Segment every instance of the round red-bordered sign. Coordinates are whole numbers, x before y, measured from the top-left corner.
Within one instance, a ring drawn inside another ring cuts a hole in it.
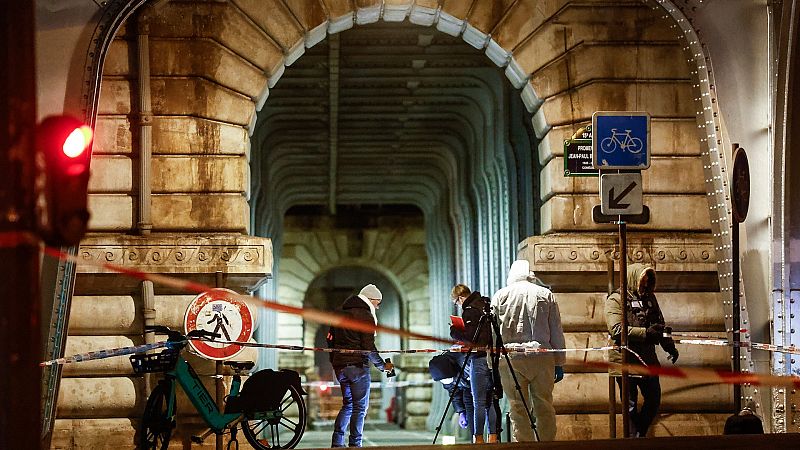
[[[248,305],[237,297],[237,293],[229,289],[215,288],[195,297],[189,305],[185,313],[184,322],[184,328],[185,334],[198,329],[220,334],[220,340],[246,342],[251,339],[253,331],[253,315]],[[206,341],[190,340],[189,345],[202,356],[214,360],[224,360],[232,358],[241,352],[245,348],[235,344],[215,343]]]

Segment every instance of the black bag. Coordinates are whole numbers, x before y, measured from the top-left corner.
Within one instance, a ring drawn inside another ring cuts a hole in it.
[[[449,352],[445,352],[445,353],[435,356],[429,361],[429,372],[434,381],[438,381],[447,378],[454,378],[458,376],[461,367],[458,364],[458,362],[455,356]]]
[[[751,414],[735,414],[731,416],[726,420],[723,434],[727,435],[734,434],[763,434],[764,432],[762,422],[760,418],[754,414],[750,413]]]
[[[275,411],[281,409],[281,403],[291,384],[301,394],[306,394],[302,387],[301,380],[297,372],[285,369],[278,371],[265,369],[252,374],[243,385],[239,396],[228,397],[224,410],[225,414],[238,413],[242,412],[249,414],[258,412]]]

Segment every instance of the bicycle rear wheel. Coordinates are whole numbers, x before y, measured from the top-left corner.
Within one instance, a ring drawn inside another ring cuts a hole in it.
[[[168,407],[167,390],[163,384],[159,383],[153,390],[147,401],[143,416],[141,429],[140,444],[140,448],[147,450],[166,450],[168,447],[172,431],[175,425],[174,414],[170,415],[168,411]]]
[[[301,392],[294,386],[290,384],[277,410],[265,411],[248,414],[248,418],[241,423],[244,434],[249,443],[256,449],[261,450],[276,448],[290,449],[295,447],[300,441],[306,425],[306,408]]]

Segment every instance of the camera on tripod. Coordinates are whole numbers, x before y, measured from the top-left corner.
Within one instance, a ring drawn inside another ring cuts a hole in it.
[[[396,372],[393,366],[392,370],[386,373],[386,377],[389,378],[394,377],[396,376]],[[390,358],[386,358],[385,361],[385,363],[391,364],[392,362]]]

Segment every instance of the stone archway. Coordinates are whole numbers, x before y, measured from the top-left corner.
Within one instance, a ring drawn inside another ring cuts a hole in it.
[[[83,247],[100,258],[108,247],[132,248],[131,239],[123,235],[139,232],[141,208],[136,172],[153,174],[150,181],[153,233],[207,233],[238,238],[253,230],[246,182],[251,148],[247,134],[283,69],[326,35],[375,20],[407,20],[462,37],[466,43],[485,50],[488,58],[504,68],[511,83],[522,88],[522,101],[534,116],[533,125],[541,142],[537,155],[541,164],[542,232],[548,235],[546,244],[558,243],[561,247],[534,252],[542,238],[521,245],[521,253],[544,268],[540,273],[576,272],[575,259],[584,257],[574,247],[582,245],[592,272],[602,272],[597,255],[614,246],[605,239],[595,239],[596,230],[589,216],[593,187],[590,181],[560,178],[561,143],[597,109],[645,109],[656,112],[654,124],[657,163],[646,175],[646,193],[656,214],[651,225],[643,228],[642,255],[655,263],[660,254],[678,254],[674,268],[705,274],[716,271],[705,262],[715,253],[700,154],[708,144],[695,134],[695,111],[690,107],[693,89],[678,41],[667,22],[637,1],[618,2],[619,11],[606,4],[564,1],[542,5],[532,2],[357,2],[327,1],[304,3],[294,9],[279,1],[259,2],[241,0],[228,3],[167,3],[143,18],[147,26],[138,30],[164,58],[151,58],[146,77],[152,86],[152,117],[138,106],[137,68],[129,54],[136,48],[136,27],[131,24],[128,35],[118,37],[108,51],[97,120],[97,141],[91,199],[94,235]],[[570,333],[591,332],[596,339],[602,327],[583,308],[596,305],[597,292],[585,293],[565,281],[566,302],[577,312]],[[112,294],[94,274],[80,273],[77,294],[91,294],[90,303],[104,303]],[[704,318],[717,331],[722,318],[709,311],[722,300],[704,280]],[[596,417],[582,417],[571,436],[603,436]],[[139,126],[152,128],[153,157],[139,161],[133,149],[146,135]],[[128,398],[135,398],[136,382],[120,371],[107,371],[106,376],[121,384]],[[125,332],[103,326],[85,331],[91,335],[114,336]],[[118,418],[137,408],[135,400],[103,418]],[[506,260],[494,264],[491,283],[499,283]],[[585,411],[585,403],[571,398],[563,411]],[[685,249],[695,245],[699,259],[684,261]],[[89,413],[65,409],[64,422]],[[664,183],[673,172],[686,175],[682,183]],[[594,413],[602,399],[591,393]],[[649,65],[663,57],[675,64]],[[134,244],[150,244],[156,239],[143,237]],[[681,403],[676,411],[692,410],[689,403]],[[562,416],[562,429],[569,429],[569,419]],[[647,233],[668,237],[652,241]],[[79,370],[72,378],[90,378]],[[689,321],[687,329],[698,329],[699,324]],[[671,214],[676,208],[689,214]],[[718,402],[727,403],[723,392]],[[628,43],[619,51],[619,41]]]
[[[428,296],[428,265],[422,224],[418,222],[399,229],[391,226],[381,226],[362,230],[338,229],[324,219],[317,219],[318,223],[310,229],[297,229],[290,222],[285,228],[278,283],[278,299],[283,303],[302,307],[310,284],[321,275],[337,267],[351,266],[369,268],[379,273],[393,284],[403,301],[401,315],[405,321],[399,325],[414,332],[427,334],[431,332],[430,315]],[[293,345],[306,345],[303,334],[289,331],[298,327],[302,328],[302,322],[296,317],[281,314],[278,319],[278,328],[287,332],[278,336],[278,342]],[[414,343],[403,343],[412,349]]]

